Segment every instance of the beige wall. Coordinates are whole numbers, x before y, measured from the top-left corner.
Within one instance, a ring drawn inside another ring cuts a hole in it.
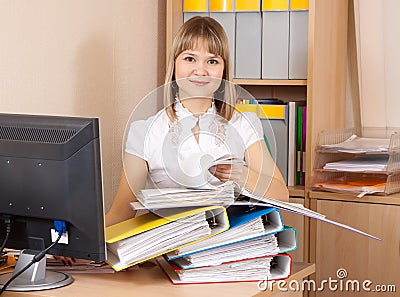
[[[157,0],[27,0],[0,1],[0,112],[87,116],[100,117],[103,160],[104,185],[106,209],[110,204],[119,181],[121,166],[121,145],[125,125],[135,105],[144,96],[162,83],[165,69],[164,53],[165,35],[165,1]],[[161,106],[147,106],[150,111],[155,111]]]
[[[396,0],[355,0],[355,13],[357,33],[358,63],[359,69],[361,108],[362,125],[365,127],[400,127],[400,118],[399,114],[400,106],[400,85],[399,81],[400,75],[400,40],[398,37],[400,25],[399,10],[400,12],[400,1]]]

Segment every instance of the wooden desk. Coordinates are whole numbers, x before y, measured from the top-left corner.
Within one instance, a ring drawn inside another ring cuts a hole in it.
[[[260,291],[257,286],[257,282],[213,284],[189,285],[172,285],[169,280],[163,272],[157,265],[152,267],[144,267],[122,272],[107,274],[73,274],[74,282],[68,286],[51,290],[32,292],[4,292],[2,296],[7,297],[62,297],[66,296],[71,297],[78,297],[82,296],[87,297],[101,297],[105,296],[109,297],[122,296],[152,296],[195,297],[205,297],[210,296],[217,297],[272,296],[302,296],[302,292],[290,292],[284,293],[279,291],[275,286],[273,292],[268,291]],[[301,281],[315,272],[315,264],[301,263],[293,263],[293,267],[292,276],[286,281],[295,280]]]

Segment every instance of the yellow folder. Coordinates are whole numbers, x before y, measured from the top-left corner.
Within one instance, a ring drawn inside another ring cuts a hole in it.
[[[260,118],[279,119],[285,119],[285,105],[264,105],[260,104]]]
[[[285,11],[289,9],[289,0],[262,0],[262,10],[265,11]]]
[[[229,222],[225,207],[223,206],[207,206],[203,207],[187,209],[183,208],[179,212],[176,208],[169,211],[173,214],[159,216],[153,213],[149,213],[133,218],[127,220],[117,224],[110,226],[106,228],[106,240],[107,244],[117,243],[118,241],[133,237],[142,234],[146,234],[147,231],[153,231],[152,236],[161,239],[159,234],[156,229],[174,221],[181,220],[183,225],[185,223],[184,219],[197,214],[206,213],[207,217],[212,216],[217,225],[211,229],[211,234],[203,237],[201,239],[187,240],[178,246],[171,248],[167,248],[163,249],[163,247],[158,248],[157,252],[150,253],[134,262],[128,263],[123,262],[116,254],[108,250],[107,260],[106,261],[114,270],[119,271],[134,265],[148,260],[182,247],[218,234],[228,229],[229,227]]]
[[[206,12],[207,10],[207,0],[184,0],[183,3],[183,11],[186,12]]]
[[[258,105],[256,104],[238,104],[235,106],[237,111],[242,112],[253,112],[259,115],[258,109]]]
[[[233,0],[209,0],[209,3],[210,11],[220,12],[231,11],[233,10]]]
[[[260,11],[260,0],[236,0],[236,11]]]
[[[308,10],[309,8],[309,0],[290,0],[290,10]]]

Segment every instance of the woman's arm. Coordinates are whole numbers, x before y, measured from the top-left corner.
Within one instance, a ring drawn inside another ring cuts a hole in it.
[[[247,163],[247,167],[243,165],[235,164],[234,165],[224,164],[217,165],[213,174],[222,181],[233,180],[243,187],[254,193],[260,194],[277,200],[288,201],[289,195],[287,187],[278,167],[277,167],[268,150],[264,141],[257,141],[248,148],[245,153],[245,159]]]
[[[289,201],[289,193],[286,184],[280,171],[270,154],[264,141],[261,140],[254,143],[246,150],[245,157],[248,167],[248,172],[242,176],[244,187],[253,192],[275,199],[285,201]]]
[[[142,159],[134,155],[126,153],[124,157],[124,168],[121,173],[120,183],[112,204],[109,210],[106,214],[105,219],[106,227],[126,220],[135,216],[136,212],[129,206],[129,202],[137,201],[136,200],[135,192],[145,187],[148,172],[147,163]]]

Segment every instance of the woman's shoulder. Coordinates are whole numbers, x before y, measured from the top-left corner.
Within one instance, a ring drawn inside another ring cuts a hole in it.
[[[130,128],[135,130],[139,129],[142,131],[147,131],[153,129],[160,129],[163,127],[168,126],[169,119],[165,111],[165,109],[162,109],[155,114],[145,119],[142,119],[138,120],[132,119],[132,121],[130,125]]]
[[[231,124],[235,126],[241,126],[245,127],[249,125],[254,125],[259,123],[261,121],[260,120],[256,113],[252,112],[242,112],[234,111],[234,112],[230,121]]]

